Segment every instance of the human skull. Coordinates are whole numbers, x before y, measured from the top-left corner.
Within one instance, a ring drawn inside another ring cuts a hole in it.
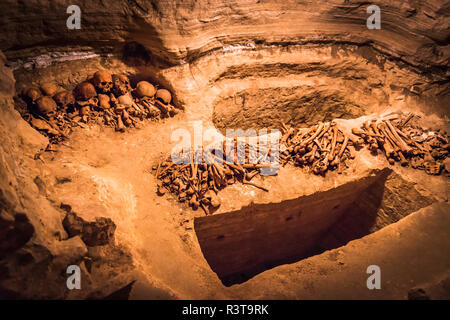
[[[36,88],[32,87],[28,89],[27,89],[25,93],[25,96],[33,102],[35,101],[42,96],[40,90]]]
[[[44,96],[40,98],[36,101],[36,104],[37,110],[40,114],[44,115],[49,116],[53,115],[56,111],[57,110],[57,106],[56,102],[50,97],[48,96]]]
[[[99,93],[109,93],[111,90],[113,86],[113,82],[111,73],[106,70],[100,70],[95,73],[93,78],[93,82]]]
[[[124,75],[114,75],[112,76],[113,84],[113,91],[116,96],[120,96],[125,94],[131,91],[131,87],[130,82],[128,77]]]
[[[165,104],[169,104],[171,101],[171,94],[168,90],[164,89],[158,89],[156,93],[156,98]]]
[[[59,107],[65,108],[69,105],[71,105],[75,103],[75,99],[72,93],[68,91],[60,91],[53,96],[54,101],[56,102]]]
[[[53,83],[48,82],[41,84],[41,89],[44,95],[48,96],[52,96],[56,94],[57,92],[61,90],[61,88],[55,84]]]
[[[155,87],[150,83],[146,81],[141,81],[137,84],[135,92],[137,96],[141,98],[146,97],[152,97],[155,95],[156,91]]]
[[[76,100],[86,101],[96,96],[97,94],[95,90],[95,87],[90,83],[86,81],[77,85],[73,92]]]

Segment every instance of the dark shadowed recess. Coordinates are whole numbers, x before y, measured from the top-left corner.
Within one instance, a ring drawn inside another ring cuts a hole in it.
[[[262,272],[280,265],[297,262],[301,260],[344,245],[350,241],[363,237],[401,219],[423,207],[430,205],[434,201],[419,194],[411,185],[389,169],[382,169],[369,176],[346,184],[330,190],[282,202],[249,206],[237,211],[197,218],[194,222],[195,229],[204,257],[225,286],[242,283]]]

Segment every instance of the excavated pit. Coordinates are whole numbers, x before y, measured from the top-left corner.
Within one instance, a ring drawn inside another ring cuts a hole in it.
[[[219,98],[215,101],[214,106],[213,122],[218,129],[222,130],[230,128],[252,129],[259,128],[268,128],[279,127],[280,121],[293,126],[309,126],[317,123],[320,121],[330,121],[337,118],[343,119],[356,118],[364,114],[364,108],[346,99],[341,92],[328,90],[321,88],[316,88],[309,86],[298,86],[296,87],[289,87],[250,89],[234,93],[232,97]]]
[[[194,223],[197,236],[204,256],[213,270],[226,286],[242,283],[262,272],[280,265],[292,263],[344,245],[350,241],[363,237],[403,218],[413,212],[434,202],[431,198],[420,195],[411,185],[389,169],[383,169],[370,176],[351,182],[330,190],[276,203],[250,205],[239,210],[216,215],[196,218]]]

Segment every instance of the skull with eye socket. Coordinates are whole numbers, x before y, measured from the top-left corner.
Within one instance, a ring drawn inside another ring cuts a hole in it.
[[[127,76],[123,75],[114,75],[112,76],[113,86],[113,92],[116,96],[117,97],[124,95],[129,92],[131,91],[131,87],[129,78]]]
[[[110,92],[113,87],[113,81],[111,73],[105,70],[100,70],[95,73],[93,79],[93,83],[96,88],[100,94],[101,93],[106,94]]]
[[[156,99],[167,105],[171,102],[172,99],[171,94],[168,90],[164,89],[158,89],[156,92]]]

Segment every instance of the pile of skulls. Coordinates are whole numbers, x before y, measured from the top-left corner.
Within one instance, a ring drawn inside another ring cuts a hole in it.
[[[325,123],[319,123],[318,125],[302,129],[288,128],[283,124],[284,133],[280,142],[280,162],[284,165],[290,162],[297,166],[307,168],[315,174],[324,176],[328,170],[333,170],[338,169],[337,173],[342,173],[344,169],[348,167],[347,161],[354,159],[356,150],[362,146],[363,142],[360,138],[350,135],[345,135],[339,128],[336,122],[329,122]]]
[[[398,161],[403,166],[410,166],[416,169],[420,169],[431,175],[439,175],[442,170],[444,162],[448,157],[450,148],[449,137],[445,132],[441,134],[439,130],[437,131],[425,130],[419,126],[408,125],[408,123],[415,115],[410,114],[406,117],[399,117],[395,120],[385,119],[374,120],[365,122],[360,129],[353,129],[352,132],[363,139],[373,154],[377,155],[380,150],[383,153],[391,165]]]
[[[26,90],[22,97],[15,97],[15,106],[21,114],[23,118],[31,124],[31,126],[48,136],[51,143],[56,143],[61,141],[69,135],[72,127],[78,125],[70,117],[63,106],[74,106],[75,100],[71,93],[52,83],[43,83],[40,88],[31,87]]]
[[[115,127],[117,131],[125,131],[126,127],[134,127],[137,122],[147,118],[158,119],[175,116],[180,111],[171,104],[172,98],[171,93],[165,89],[157,89],[150,83],[146,81],[140,81],[133,90],[129,78],[124,75],[113,75],[106,70],[96,71],[92,78],[78,84],[73,91],[66,90],[52,83],[44,83],[38,88],[29,88],[23,93],[21,101],[26,105],[18,108],[22,115],[33,127],[47,135],[52,143],[59,142],[69,135],[72,127],[77,126],[83,127],[90,122],[94,122],[105,125]]]
[[[217,196],[218,191],[229,185],[239,182],[259,188],[265,191],[269,190],[250,181],[259,174],[261,168],[271,168],[271,164],[266,161],[271,160],[271,155],[270,148],[266,148],[267,152],[264,152],[265,159],[259,158],[254,164],[249,161],[250,148],[257,148],[247,143],[238,143],[236,138],[234,141],[234,148],[228,148],[228,150],[238,150],[232,155],[227,150],[226,142],[223,145],[222,156],[218,157],[216,151],[189,152],[190,160],[188,164],[175,164],[170,158],[152,167],[156,176],[160,181],[157,185],[157,193],[162,196],[168,191],[177,196],[179,202],[187,202],[195,211],[200,207],[208,214],[220,206],[220,200]],[[245,158],[242,164],[237,159],[237,153],[245,154]],[[194,158],[203,160],[200,161],[194,161]],[[232,162],[225,159],[234,159]]]

